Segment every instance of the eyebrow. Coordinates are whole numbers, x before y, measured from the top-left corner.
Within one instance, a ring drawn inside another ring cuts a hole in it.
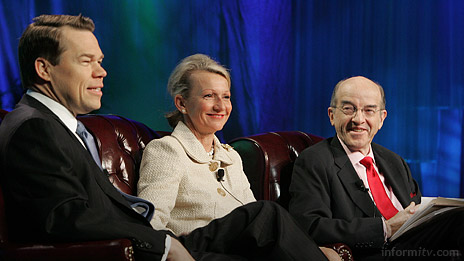
[[[96,55],[88,53],[84,53],[80,55],[79,54],[79,58],[84,57],[88,57],[93,59],[93,58],[97,57]],[[103,59],[104,57],[103,53],[99,58],[99,59]]]
[[[348,101],[341,101],[341,104],[344,105],[349,104],[355,107],[356,107],[352,102]],[[376,108],[380,106],[377,105],[366,105],[362,108]]]
[[[341,105],[344,105],[349,104],[354,106],[352,102],[348,101],[341,101]]]
[[[210,91],[214,92],[218,92],[218,91],[211,88],[207,88],[209,89],[202,89],[201,92],[206,92]],[[223,92],[225,93],[229,93],[232,91],[228,90],[226,91]]]

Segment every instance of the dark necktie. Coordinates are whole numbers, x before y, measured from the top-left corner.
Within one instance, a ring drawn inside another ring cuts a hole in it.
[[[385,190],[383,185],[377,172],[374,167],[373,163],[373,159],[370,157],[365,157],[359,162],[366,167],[367,178],[369,185],[370,190],[374,199],[376,205],[380,212],[387,220],[394,216],[398,211],[393,205]]]
[[[77,127],[76,134],[81,138],[94,160],[102,171],[103,169],[100,160],[99,154],[97,149],[93,135],[88,132],[85,127],[83,123],[77,120]],[[134,210],[142,215],[149,221],[150,221],[154,213],[154,208],[153,204],[145,200],[132,195],[127,194],[117,189],[125,199],[129,202],[131,206]]]

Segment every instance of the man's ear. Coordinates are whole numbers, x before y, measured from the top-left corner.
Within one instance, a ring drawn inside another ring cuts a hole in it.
[[[40,57],[35,60],[34,64],[37,75],[42,79],[46,81],[51,81],[50,71],[51,65],[47,60],[41,57]]]
[[[380,118],[381,116],[379,127],[379,131],[383,125],[384,121],[387,116],[387,110],[385,109],[383,110],[381,110],[380,113]]]
[[[330,121],[331,125],[334,126],[334,110],[333,112],[334,108],[332,107],[328,107],[328,114]]]
[[[183,96],[179,94],[177,94],[174,98],[174,102],[177,109],[183,113],[184,113],[186,109],[185,106],[185,100]]]

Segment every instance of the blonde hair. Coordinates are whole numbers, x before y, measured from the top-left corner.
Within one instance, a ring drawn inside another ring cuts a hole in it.
[[[227,69],[208,56],[203,54],[194,54],[183,59],[174,69],[169,78],[167,86],[167,90],[173,99],[179,94],[186,99],[189,97],[191,88],[190,75],[195,71],[201,70],[218,74],[222,76],[227,80],[229,87],[231,86],[231,82],[230,75]],[[183,114],[179,110],[175,110],[166,114],[166,117],[171,127],[175,127],[179,121],[183,121]]]

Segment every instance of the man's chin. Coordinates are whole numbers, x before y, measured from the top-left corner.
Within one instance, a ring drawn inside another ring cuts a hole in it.
[[[93,106],[88,108],[87,108],[83,110],[79,113],[78,113],[79,115],[88,114],[95,111],[99,110],[102,107],[100,106]]]
[[[367,143],[367,146],[364,142],[362,143],[356,142],[352,142],[348,144],[345,144],[351,152],[362,152],[369,148]]]

